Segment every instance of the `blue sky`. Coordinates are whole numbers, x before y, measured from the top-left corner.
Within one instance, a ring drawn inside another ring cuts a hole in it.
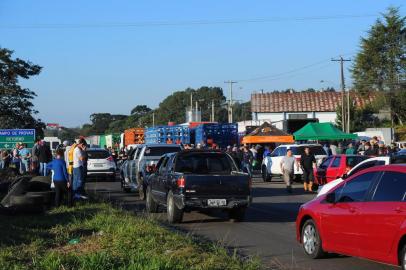
[[[248,100],[252,91],[294,88],[299,89],[318,88],[330,86],[339,87],[339,65],[328,60],[341,54],[350,59],[356,53],[360,38],[388,6],[400,6],[403,16],[405,12],[404,0],[386,0],[294,1],[271,0],[257,1],[236,0],[206,1],[125,1],[85,0],[55,1],[1,0],[0,5],[0,23],[1,47],[13,49],[16,57],[27,59],[43,67],[43,72],[38,76],[22,83],[36,92],[38,96],[34,102],[40,118],[46,122],[54,122],[69,126],[77,126],[89,121],[89,115],[94,112],[106,112],[127,114],[136,104],[146,104],[153,108],[168,95],[177,90],[182,90],[188,87],[213,86],[228,87],[223,82],[230,79],[240,81],[235,87],[235,99]],[[337,16],[341,19],[308,20],[320,16],[327,17]],[[208,24],[191,24],[192,20],[208,22]],[[362,17],[343,18],[343,15],[354,15]],[[246,80],[263,76],[268,78],[254,80]],[[258,19],[264,21],[255,23],[247,21]]]

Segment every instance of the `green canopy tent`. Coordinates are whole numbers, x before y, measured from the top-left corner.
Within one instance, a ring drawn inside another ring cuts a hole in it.
[[[356,139],[358,135],[343,132],[330,123],[307,123],[304,127],[297,131],[293,134],[295,139],[295,140],[299,141],[304,140],[335,140],[352,139]]]

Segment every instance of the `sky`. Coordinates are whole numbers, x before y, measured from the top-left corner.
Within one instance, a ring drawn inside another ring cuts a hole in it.
[[[252,92],[278,90],[334,87],[339,88],[339,64],[330,60],[341,55],[352,60],[358,50],[361,36],[365,36],[370,27],[389,6],[399,7],[403,16],[406,12],[404,0],[342,0],[338,1],[312,0],[252,0],[191,1],[121,0],[73,0],[65,1],[43,0],[0,0],[0,47],[14,50],[14,56],[28,60],[43,67],[41,74],[19,83],[36,92],[35,107],[39,112],[38,117],[47,123],[57,123],[69,127],[76,127],[89,121],[89,115],[98,112],[107,112],[117,114],[129,114],[130,110],[138,104],[145,104],[155,109],[165,97],[176,91],[204,86],[220,86],[228,96],[228,86],[224,81],[235,80],[233,99],[248,101]],[[351,84],[350,73],[346,70],[346,83]]]

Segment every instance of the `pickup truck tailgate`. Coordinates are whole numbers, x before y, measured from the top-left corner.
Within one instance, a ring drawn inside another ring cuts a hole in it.
[[[185,186],[186,196],[206,196],[216,198],[214,197],[235,196],[245,196],[250,195],[250,183],[249,176],[244,174],[237,174],[235,175],[185,175]]]

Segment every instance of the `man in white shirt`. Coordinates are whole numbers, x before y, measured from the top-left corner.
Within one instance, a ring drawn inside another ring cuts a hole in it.
[[[80,139],[76,148],[74,149],[73,154],[73,184],[72,188],[73,194],[73,200],[85,199],[88,198],[83,195],[84,191],[84,169],[83,165],[84,155],[83,151],[84,151],[86,145],[86,141],[84,139]]]

